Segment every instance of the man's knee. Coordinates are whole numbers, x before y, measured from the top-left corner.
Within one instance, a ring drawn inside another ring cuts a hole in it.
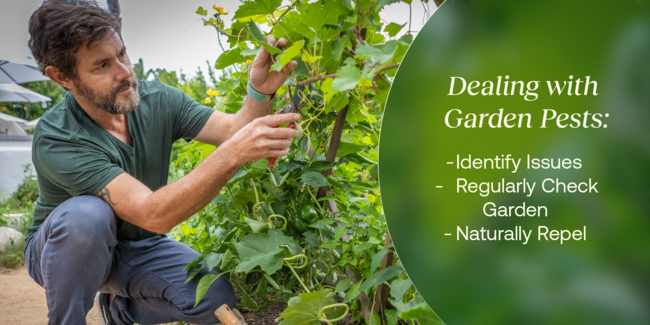
[[[81,241],[80,245],[85,242],[91,243],[99,240],[103,237],[109,238],[114,238],[116,230],[116,221],[114,213],[112,209],[106,202],[99,198],[92,196],[79,196],[67,200],[58,206],[51,216],[54,217],[50,228],[52,232],[59,232],[71,234],[75,240]]]

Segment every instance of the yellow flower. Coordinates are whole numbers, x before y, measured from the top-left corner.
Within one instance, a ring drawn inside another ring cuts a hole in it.
[[[208,96],[205,100],[205,104],[210,104],[211,102],[211,98],[209,97]]]
[[[252,60],[246,60],[245,65],[249,66],[250,65],[252,64]]]
[[[215,96],[219,96],[220,92],[218,91],[214,91],[213,89],[209,89],[207,93],[208,95],[213,97]]]
[[[228,15],[229,11],[227,12],[223,10],[223,7],[217,7],[215,3],[213,6],[213,8],[221,15]]]

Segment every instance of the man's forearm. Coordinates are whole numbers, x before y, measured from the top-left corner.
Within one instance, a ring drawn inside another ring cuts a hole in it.
[[[240,167],[223,146],[210,155],[191,172],[180,179],[152,193],[149,202],[149,208],[155,211],[150,219],[153,226],[167,232],[177,225],[205,207],[221,190]]]

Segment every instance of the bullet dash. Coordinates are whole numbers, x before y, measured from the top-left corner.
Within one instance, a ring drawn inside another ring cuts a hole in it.
[[[444,186],[436,186],[436,188],[442,188]]]

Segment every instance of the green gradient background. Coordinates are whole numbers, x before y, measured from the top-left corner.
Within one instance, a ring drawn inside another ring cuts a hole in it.
[[[650,114],[648,66],[650,33],[648,28],[647,1],[542,1],[487,0],[468,3],[447,1],[430,19],[411,46],[397,74],[389,97],[382,126],[379,160],[380,186],[388,227],[403,265],[421,294],[442,320],[449,325],[532,324],[650,324]],[[587,229],[587,241],[556,242],[531,240],[526,246],[518,242],[486,242],[456,241],[456,226],[495,229],[513,229],[518,226],[536,231],[539,224],[554,229]],[[525,161],[526,154],[540,158],[582,158],[582,170],[519,170],[516,174],[501,170],[459,170],[445,162],[455,160],[456,155],[482,157],[510,154]],[[451,76],[461,76],[468,80],[490,81],[509,74],[511,80],[540,80],[539,98],[531,103],[518,96],[447,96]],[[456,107],[465,113],[494,113],[500,108],[513,113],[529,112],[533,116],[532,129],[449,129],[444,124],[445,113]],[[524,194],[490,195],[456,193],[456,179],[460,177],[476,182],[505,180],[516,182],[524,178],[537,183],[534,195],[528,199]],[[544,107],[567,113],[597,112],[611,114],[603,119],[609,128],[577,129],[539,128]],[[525,201],[527,205],[545,205],[549,210],[548,218],[488,218],[481,212],[485,202],[515,206]],[[569,75],[598,81],[598,96],[549,96],[545,80],[567,80]],[[597,180],[599,194],[545,194],[541,189],[541,182],[549,176],[567,182]]]

